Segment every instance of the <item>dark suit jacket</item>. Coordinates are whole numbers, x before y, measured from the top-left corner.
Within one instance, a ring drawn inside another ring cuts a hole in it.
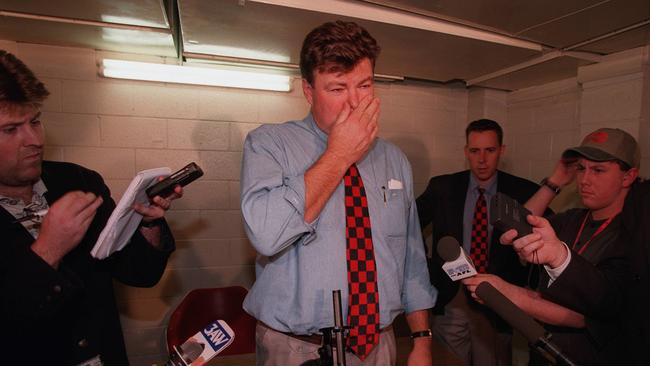
[[[438,255],[435,249],[438,241],[444,236],[452,236],[462,243],[463,239],[463,213],[470,175],[470,170],[457,173],[432,177],[424,193],[417,198],[418,214],[422,228],[432,223],[433,251],[430,266],[431,281],[438,291],[438,298],[433,311],[437,314],[444,314],[444,307],[456,294],[459,288],[459,282],[452,282],[441,268],[443,261]],[[508,246],[501,245],[498,240],[502,233],[495,229],[492,233],[488,266],[488,272],[499,276],[511,283],[518,285],[525,284],[527,276],[527,267],[521,265],[516,253]],[[497,181],[497,191],[506,194],[523,204],[539,189],[538,185],[529,181],[498,170]]]
[[[547,271],[542,270],[539,291],[542,297],[552,302],[574,310],[585,317],[586,327],[581,329],[547,325],[546,328],[553,334],[552,341],[569,356],[578,365],[614,365],[623,357],[620,315],[623,309],[625,289],[629,283],[630,276],[626,245],[620,239],[621,225],[621,216],[614,219],[607,228],[592,239],[584,253],[571,252],[571,261],[559,277],[549,287]],[[584,209],[571,209],[565,212],[555,215],[549,219],[559,239],[565,242],[571,248],[588,210]],[[532,362],[533,366],[540,363]]]
[[[102,196],[104,200],[81,243],[63,258],[58,269],[54,269],[29,249],[34,239],[20,223],[12,223],[14,217],[0,207],[0,289],[0,347],[4,364],[57,365],[74,365],[100,353],[105,365],[128,365],[124,343],[113,291],[113,278],[133,286],[154,286],[160,278],[166,265],[167,259],[174,247],[173,239],[166,224],[163,229],[163,250],[154,249],[137,230],[130,243],[121,251],[102,261],[92,258],[89,253],[115,206],[108,189],[98,173],[73,164],[52,162],[43,162],[42,178],[48,190],[45,197],[50,205],[66,193],[75,190],[91,192]]]
[[[632,277],[626,295],[624,317],[626,328],[626,343],[629,349],[625,354],[628,358],[628,364],[637,365],[650,365],[650,359],[650,228],[650,179],[636,184],[628,194],[622,214],[623,230],[623,241],[628,249],[630,268],[632,272]]]

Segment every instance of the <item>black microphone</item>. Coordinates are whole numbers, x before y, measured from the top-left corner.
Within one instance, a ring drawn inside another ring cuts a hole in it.
[[[575,366],[576,364],[572,361],[554,344],[550,341],[551,335],[547,333],[544,328],[507,298],[488,282],[481,282],[477,287],[475,291],[476,295],[489,307],[509,324],[513,328],[521,332],[531,345],[535,347],[544,357],[546,351],[554,357],[557,364],[562,365]]]
[[[477,274],[472,261],[467,255],[456,239],[450,236],[445,236],[440,239],[437,244],[437,253],[445,262],[442,266],[442,268],[452,281],[456,281],[473,276]]]

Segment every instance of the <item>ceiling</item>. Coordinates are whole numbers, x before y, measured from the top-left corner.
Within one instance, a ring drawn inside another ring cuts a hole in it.
[[[338,19],[353,20],[366,27],[383,48],[375,71],[384,76],[446,83],[463,81],[468,85],[477,85],[507,90],[515,90],[577,75],[578,66],[599,61],[605,55],[650,44],[650,0],[373,0],[141,0],[0,0],[0,38],[22,42],[85,47],[101,50],[156,55],[203,61],[268,64],[295,71],[303,38],[314,27],[324,22]]]

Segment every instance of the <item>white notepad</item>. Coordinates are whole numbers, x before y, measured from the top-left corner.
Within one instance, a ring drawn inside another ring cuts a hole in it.
[[[133,209],[134,203],[140,203],[145,205],[149,205],[149,200],[145,193],[146,189],[157,182],[157,177],[171,175],[171,169],[168,167],[162,167],[148,170],[144,170],[136,174],[114,210],[108,220],[96,243],[91,252],[92,257],[99,259],[104,259],[113,253],[120,250],[126,246],[135,231],[139,226],[142,216]]]

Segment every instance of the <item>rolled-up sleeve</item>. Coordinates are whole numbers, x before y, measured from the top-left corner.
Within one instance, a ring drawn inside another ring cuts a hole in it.
[[[305,196],[304,171],[293,175],[287,168],[287,157],[281,145],[265,131],[264,126],[249,133],[244,144],[241,178],[241,207],[247,234],[252,244],[261,255],[271,256],[280,252],[287,247],[298,242],[307,243],[314,238],[317,220],[309,224],[304,220]]]
[[[437,290],[431,285],[421,232],[416,203],[414,198],[411,176],[410,166],[406,160],[403,165],[407,170],[406,175],[409,179],[407,187],[409,191],[409,203],[406,254],[404,272],[404,280],[402,296],[402,303],[407,314],[415,311],[432,308],[435,304],[437,296]]]

